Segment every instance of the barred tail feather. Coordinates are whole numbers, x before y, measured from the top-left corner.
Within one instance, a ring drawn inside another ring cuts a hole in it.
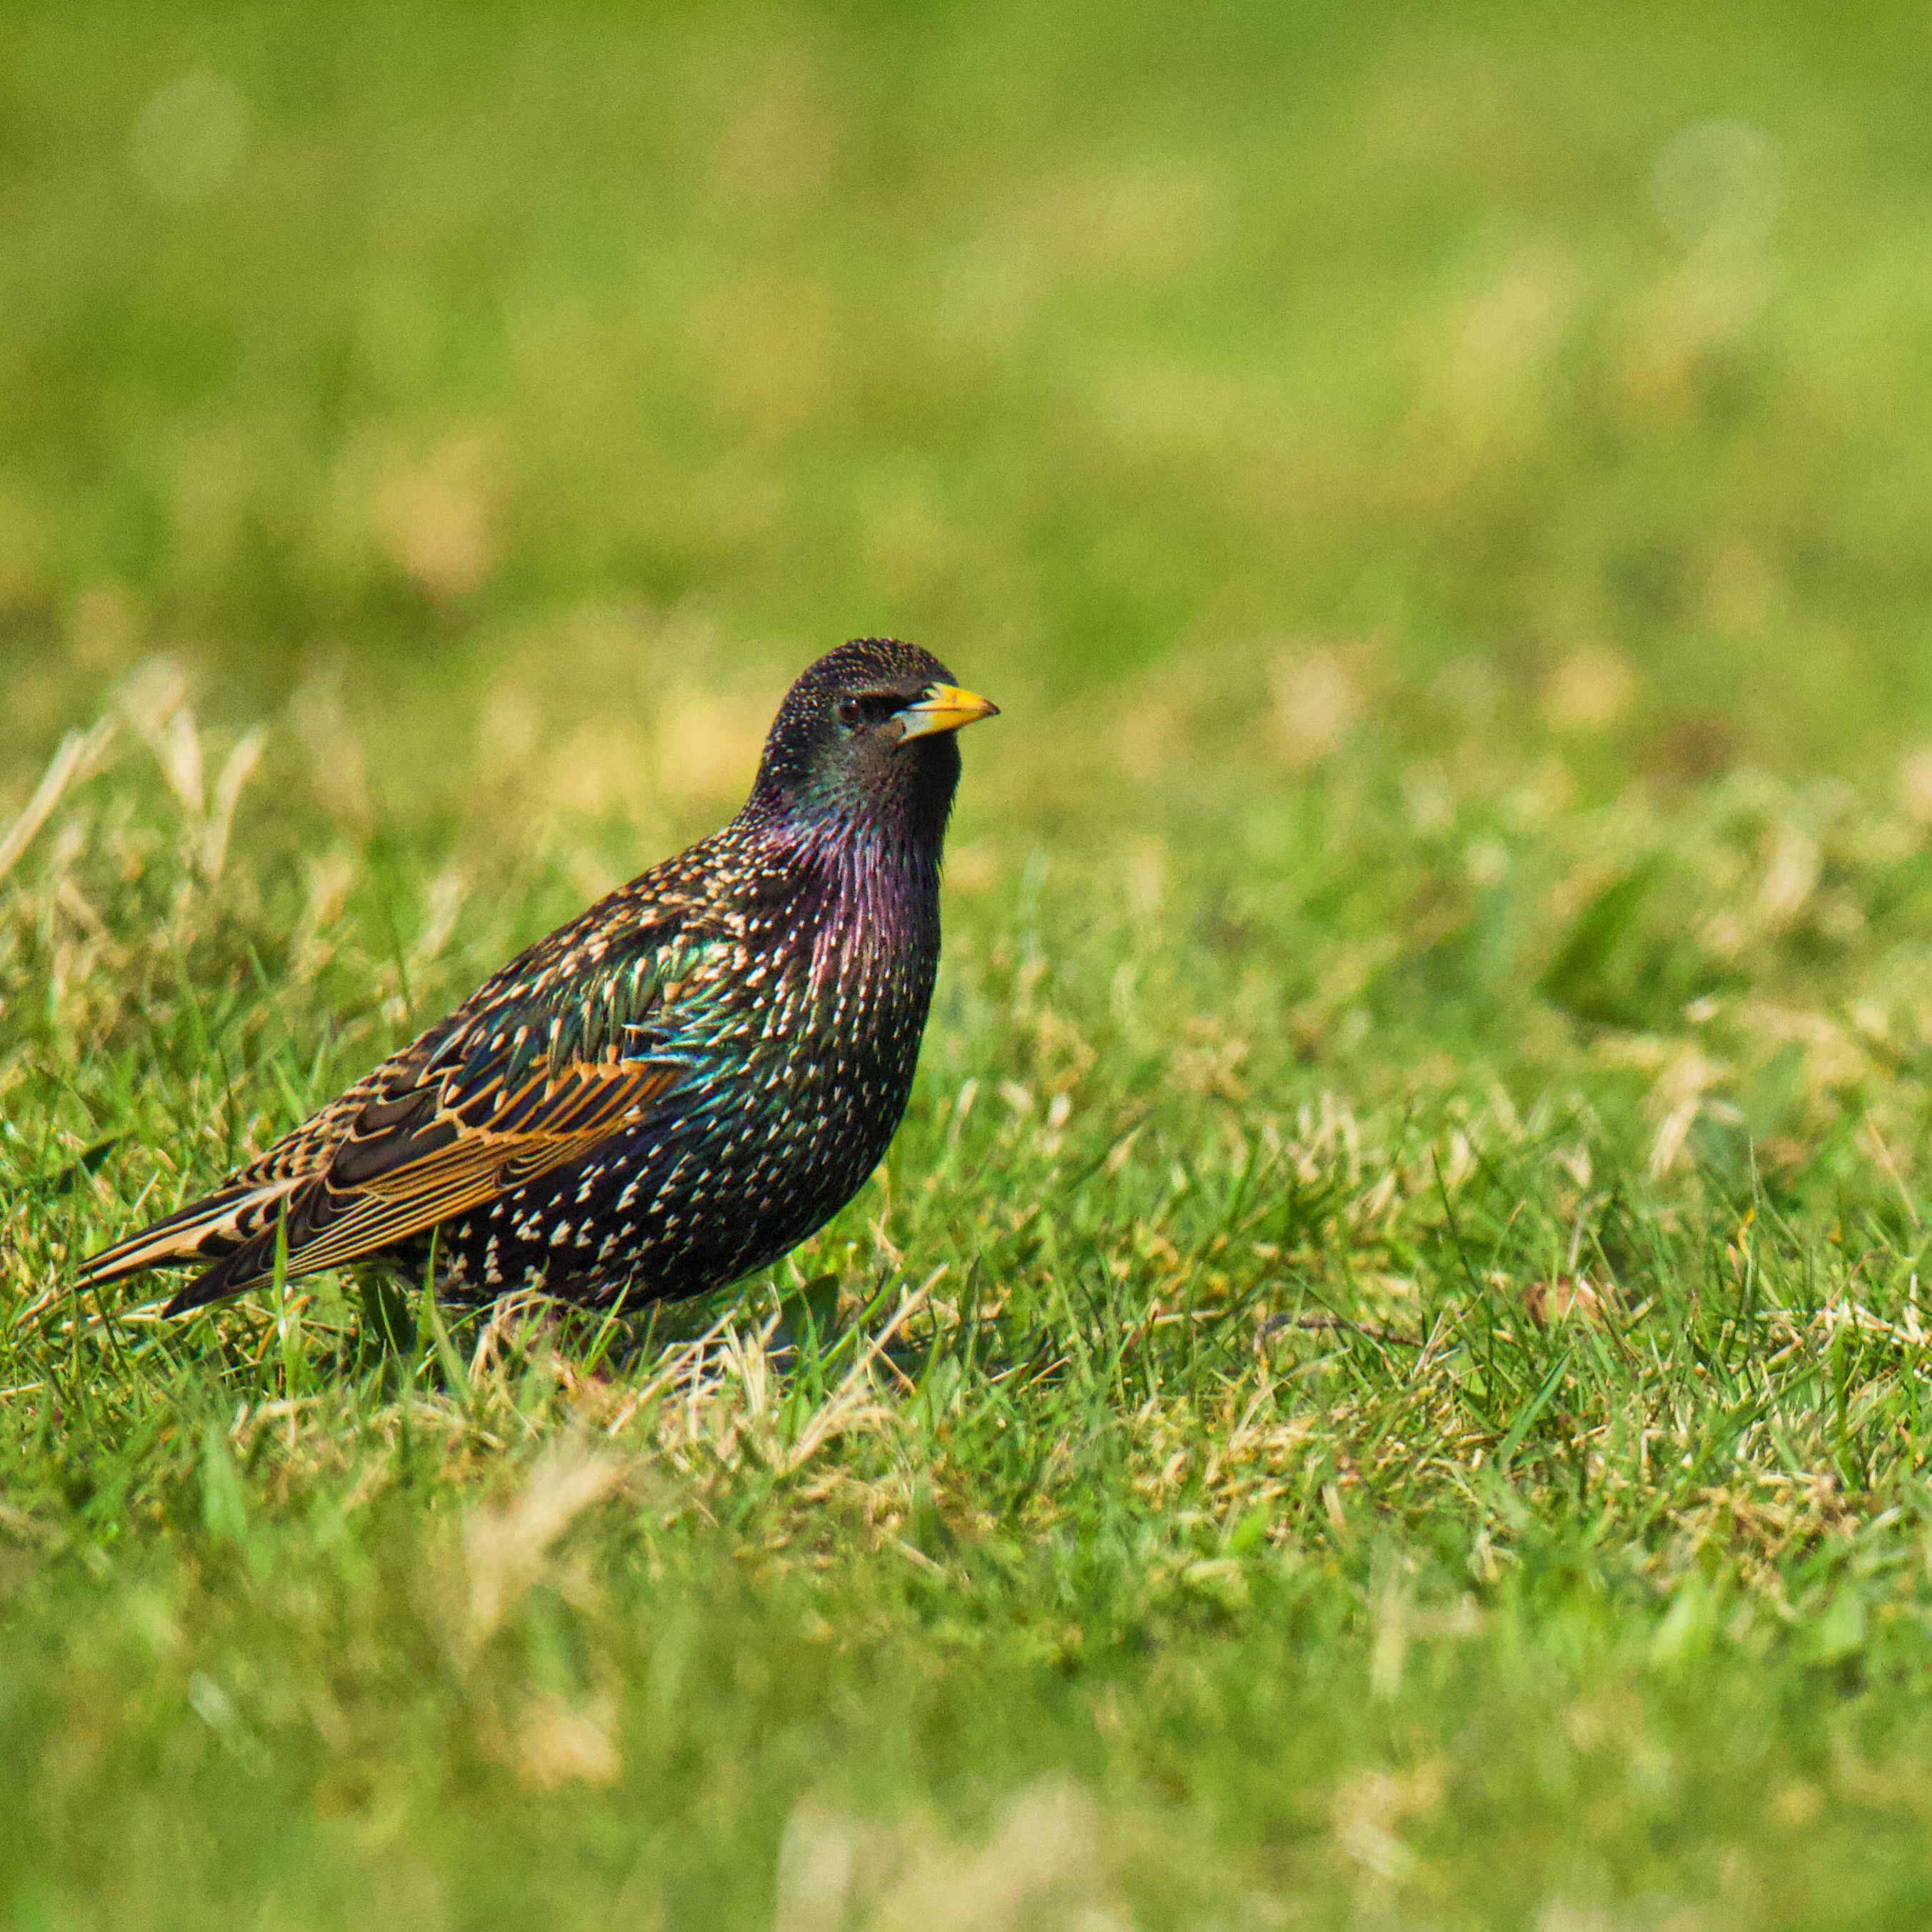
[[[265,1230],[272,1252],[274,1232],[286,1198],[302,1182],[293,1178],[263,1186],[226,1190],[198,1200],[87,1258],[76,1279],[80,1287],[100,1286],[158,1268],[215,1262],[220,1268],[259,1246]]]

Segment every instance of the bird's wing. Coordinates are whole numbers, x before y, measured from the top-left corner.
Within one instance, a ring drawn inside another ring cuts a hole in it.
[[[610,1136],[638,1124],[677,1085],[688,1069],[674,1009],[705,938],[683,922],[638,925],[616,944],[600,935],[586,959],[580,920],[511,964],[447,1021],[394,1057],[212,1193],[88,1259],[80,1284],[100,1284],[158,1266],[213,1264],[170,1306],[194,1307],[271,1274],[278,1238],[286,1243],[287,1276],[305,1275],[389,1248],[585,1155]]]

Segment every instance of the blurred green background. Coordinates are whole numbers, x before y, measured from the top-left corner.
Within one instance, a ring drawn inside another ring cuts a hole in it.
[[[1932,16],[1923,6],[1102,5],[51,7],[16,0],[0,59],[0,643],[10,790],[118,671],[158,651],[193,666],[205,711],[247,718],[308,692],[305,717],[389,720],[369,782],[394,810],[427,772],[451,796],[484,737],[550,745],[602,724],[622,766],[637,728],[688,744],[693,784],[726,794],[782,677],[831,640],[886,629],[916,636],[1004,697],[1066,706],[1063,741],[1147,773],[1192,723],[1221,749],[1304,760],[1354,729],[1400,746],[1553,748],[1586,786],[1702,777],[1740,763],[1842,772],[1884,792],[1932,720]],[[572,763],[584,801],[624,794],[584,740]]]

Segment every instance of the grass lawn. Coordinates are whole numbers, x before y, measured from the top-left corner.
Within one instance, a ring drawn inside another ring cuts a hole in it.
[[[1921,1286],[1932,1144],[1932,14],[1913,8],[1151,5],[76,7],[17,0],[0,59],[0,1924],[68,1928],[602,1927],[802,1932],[1517,1926],[1545,1932],[1912,1925],[1932,1918],[1932,1433]],[[74,1262],[262,1144],[569,912],[733,811],[788,678],[832,641],[886,630],[926,643],[1006,714],[971,737],[949,860],[947,956],[910,1116],[876,1181],[790,1262],[732,1292],[627,1324],[444,1318],[417,1297],[386,1342],[334,1276],[169,1324],[141,1286],[77,1298]]]

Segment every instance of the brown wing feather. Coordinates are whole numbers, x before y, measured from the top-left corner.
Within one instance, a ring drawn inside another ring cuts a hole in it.
[[[156,1266],[214,1262],[218,1280],[203,1296],[200,1282],[176,1300],[184,1306],[239,1288],[272,1273],[277,1235],[285,1229],[290,1278],[334,1267],[406,1240],[576,1159],[638,1118],[676,1083],[680,1070],[670,1064],[604,1058],[535,1073],[507,1093],[499,1076],[464,1083],[462,1067],[418,1050],[398,1058],[268,1151],[226,1187],[93,1257],[82,1270],[82,1285],[103,1283]]]
[[[581,1156],[652,1108],[682,1078],[682,1066],[670,1060],[623,1058],[677,988],[676,946],[710,936],[711,908],[668,874],[646,874],[512,960],[446,1021],[373,1071],[208,1196],[114,1244],[82,1264],[80,1284],[95,1286],[158,1267],[198,1265],[206,1270],[170,1305],[190,1306],[253,1283],[272,1273],[278,1238],[286,1240],[289,1274],[307,1274],[402,1242]]]
[[[334,1266],[403,1240],[442,1221],[453,1218],[587,1153],[600,1141],[633,1120],[673,1084],[676,1069],[646,1064],[598,1061],[536,1078],[508,1097],[496,1088],[488,1108],[471,1102],[440,1105],[424,1126],[407,1136],[398,1159],[345,1184],[334,1161],[316,1182],[327,1208],[289,1246],[290,1274]],[[375,1150],[352,1139],[342,1152],[365,1154]]]

